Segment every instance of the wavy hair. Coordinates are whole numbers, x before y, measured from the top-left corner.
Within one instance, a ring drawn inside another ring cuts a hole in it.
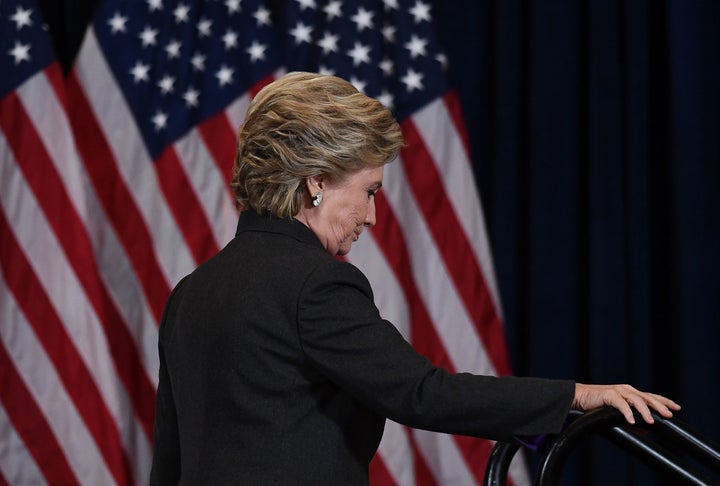
[[[361,93],[350,83],[338,77],[302,72],[293,72],[285,75],[262,89],[250,104],[245,120],[239,129],[237,150],[231,186],[239,209],[251,208],[260,213],[268,211],[280,218],[293,217],[299,212],[303,203],[304,182],[310,177],[322,175],[338,181],[361,169],[381,166],[393,160],[404,143],[401,131],[391,112],[378,101]]]

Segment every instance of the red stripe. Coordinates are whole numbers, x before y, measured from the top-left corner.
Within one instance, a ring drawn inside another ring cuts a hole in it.
[[[71,340],[37,276],[20,247],[12,232],[4,212],[0,210],[0,234],[4,235],[0,243],[0,264],[9,288],[48,356],[52,362],[66,390],[95,441],[111,473],[119,484],[131,484],[130,464],[122,448],[120,436],[116,425],[79,353]],[[46,461],[49,456],[40,455],[41,461]],[[36,440],[45,440],[38,436]]]
[[[438,335],[423,301],[413,280],[413,272],[406,242],[396,218],[384,195],[381,191],[375,198],[377,217],[377,224],[372,229],[373,234],[403,290],[410,314],[411,330],[411,341],[416,350],[430,359],[436,366],[440,366],[454,374],[455,369]],[[484,465],[487,461],[491,448],[488,441],[477,439],[468,439],[460,436],[453,437],[469,469],[480,485],[484,479]],[[426,463],[419,466],[427,468]]]
[[[501,320],[484,280],[483,273],[479,266],[474,252],[451,204],[444,192],[439,189],[442,185],[442,179],[421,136],[412,122],[407,120],[401,125],[407,145],[402,151],[402,160],[408,180],[423,214],[441,254],[457,292],[481,339],[492,363],[498,375],[510,374],[510,369]]]
[[[129,394],[135,410],[150,440],[154,419],[154,388],[141,364],[141,359],[133,337],[124,322],[112,298],[103,284],[90,240],[82,221],[64,189],[64,185],[42,141],[16,95],[7,96],[0,104],[0,125],[7,135],[8,142],[28,183],[35,194],[66,255],[99,319],[105,333],[115,367]]]
[[[202,263],[218,251],[218,246],[214,239],[212,230],[193,187],[172,146],[168,146],[157,159],[154,164],[160,186],[163,194],[188,247],[193,255],[196,263]]]
[[[143,289],[149,306],[156,320],[159,324],[165,301],[170,293],[170,287],[158,262],[151,237],[142,215],[117,168],[113,153],[104,135],[74,71],[67,77],[67,88],[70,105],[69,116],[75,135],[75,140],[86,171],[91,180],[96,193],[130,261]]]
[[[1,470],[0,473],[0,486],[8,486],[9,484],[7,480],[3,474]],[[69,483],[67,484],[71,484],[73,483]]]
[[[67,113],[67,97],[64,85],[64,77],[61,66],[58,62],[54,62],[46,68],[45,73],[47,78],[51,85],[54,92],[55,96],[63,108]]]
[[[229,192],[233,174],[234,157],[236,150],[236,138],[235,129],[231,126],[230,122],[224,112],[221,112],[215,116],[208,119],[198,126],[199,133],[224,179],[226,188]]]
[[[397,486],[396,482],[385,465],[382,457],[378,454],[376,454],[371,461],[369,465],[369,481],[372,486]]]
[[[79,483],[69,464],[62,448],[40,409],[31,395],[7,351],[4,343],[0,340],[0,399],[13,426],[17,433],[22,439],[28,451],[49,483],[74,485]],[[8,484],[0,471],[0,485]],[[5,236],[0,241],[0,245],[4,246]]]
[[[247,92],[251,99],[255,97],[260,90],[275,80],[274,74],[270,74],[256,82]]]

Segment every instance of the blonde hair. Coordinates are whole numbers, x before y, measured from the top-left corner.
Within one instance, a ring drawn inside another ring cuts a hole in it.
[[[239,130],[237,151],[231,184],[239,210],[250,208],[260,213],[267,211],[281,218],[294,217],[301,209],[306,178],[320,175],[339,180],[361,169],[381,166],[393,160],[404,143],[398,124],[390,111],[378,101],[361,93],[350,83],[338,77],[292,71],[262,89],[250,104],[245,120]]]

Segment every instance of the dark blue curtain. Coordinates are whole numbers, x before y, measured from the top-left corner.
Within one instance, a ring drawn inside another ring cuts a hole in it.
[[[674,397],[684,408],[679,417],[714,440],[720,439],[720,418],[718,413],[720,366],[720,3],[712,1],[686,0],[609,1],[605,0],[481,1],[435,1],[439,33],[449,55],[451,79],[459,92],[469,129],[473,159],[485,209],[503,303],[511,356],[516,374],[571,378],[590,383],[627,382]],[[607,443],[598,441],[574,456],[564,479],[567,484],[663,484],[660,479]]]
[[[434,0],[433,4],[438,32],[450,60],[449,77],[459,93],[468,127],[475,170],[483,200],[502,299],[512,362],[516,374],[567,378],[596,383],[626,382],[676,398],[684,407],[679,417],[715,441],[720,441],[720,390],[720,95],[720,3],[713,0],[495,0]],[[663,479],[604,441],[593,441],[572,456],[563,478],[564,484],[664,484]],[[96,1],[92,0],[42,1],[60,53],[69,65]],[[273,0],[276,10],[283,1]]]

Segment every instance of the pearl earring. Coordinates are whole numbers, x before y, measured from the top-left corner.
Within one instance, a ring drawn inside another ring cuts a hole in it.
[[[313,206],[317,207],[321,204],[322,200],[322,194],[321,192],[317,192],[313,195],[312,200],[312,202]]]

